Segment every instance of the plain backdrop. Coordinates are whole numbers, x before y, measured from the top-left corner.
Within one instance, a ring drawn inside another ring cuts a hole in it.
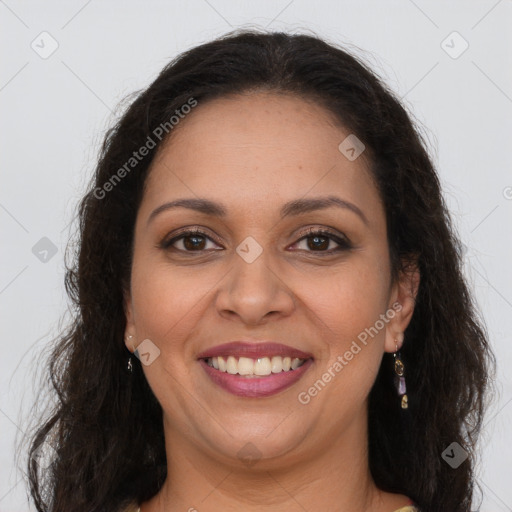
[[[193,0],[186,2],[73,0],[44,2],[0,0],[1,29],[0,34],[1,177],[0,200],[1,252],[0,287],[1,326],[0,389],[0,512],[31,511],[23,479],[24,459],[17,466],[14,442],[26,433],[29,410],[39,388],[35,376],[42,360],[41,352],[55,335],[67,306],[64,284],[64,253],[75,208],[93,169],[101,139],[118,114],[115,107],[127,94],[147,86],[169,60],[184,50],[241,26],[298,32],[312,32],[345,46],[368,62],[403,99],[406,106],[424,128],[452,215],[466,248],[465,270],[485,319],[498,362],[498,383],[495,401],[486,418],[478,480],[484,492],[482,512],[512,512],[512,378],[512,270],[512,166],[512,0],[451,1],[401,0],[390,1],[280,0],[275,1]]]

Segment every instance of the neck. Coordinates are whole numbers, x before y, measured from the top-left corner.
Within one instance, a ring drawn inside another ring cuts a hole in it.
[[[395,510],[390,506],[407,504],[404,496],[384,494],[374,484],[368,467],[366,417],[344,429],[344,435],[337,438],[332,434],[333,442],[325,442],[321,450],[318,442],[309,450],[302,451],[300,458],[290,464],[290,459],[261,459],[246,465],[239,461],[231,465],[212,456],[172,429],[169,423],[165,421],[168,470],[167,479],[158,494],[143,508],[143,512],[201,511],[242,510],[249,512],[267,512],[275,510],[297,510],[382,511]]]

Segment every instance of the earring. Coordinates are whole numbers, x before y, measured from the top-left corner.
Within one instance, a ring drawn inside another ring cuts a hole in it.
[[[408,409],[408,398],[406,392],[405,372],[405,368],[398,349],[398,345],[396,342],[396,350],[394,354],[395,385],[399,396],[401,397],[401,409]]]
[[[130,355],[127,362],[126,370],[127,368],[128,373],[132,374],[133,372],[133,370],[132,359]],[[128,335],[126,340],[131,342],[131,341],[133,337],[132,335]]]

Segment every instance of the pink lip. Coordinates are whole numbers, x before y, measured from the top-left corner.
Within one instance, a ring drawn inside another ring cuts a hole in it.
[[[209,366],[204,359],[200,359],[200,363],[212,381],[225,390],[235,395],[245,397],[267,397],[278,393],[289,387],[301,378],[314,361],[310,358],[305,361],[300,367],[295,370],[285,371],[267,376],[263,377],[247,377],[226,373]]]
[[[205,359],[211,357],[227,356],[242,357],[246,357],[255,359],[265,357],[281,356],[284,357],[289,356],[293,358],[308,359],[313,358],[312,354],[304,352],[289,346],[278,343],[270,342],[264,342],[250,343],[239,341],[227,343],[213,347],[202,352],[198,355],[198,359]]]

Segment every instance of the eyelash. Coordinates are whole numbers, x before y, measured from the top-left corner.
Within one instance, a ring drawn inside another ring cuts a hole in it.
[[[325,229],[319,228],[310,228],[299,234],[300,238],[292,245],[295,245],[305,239],[315,236],[325,237],[337,243],[339,247],[325,251],[315,251],[311,250],[306,252],[322,255],[331,255],[337,252],[349,250],[353,247],[347,238],[342,238]],[[158,247],[164,250],[174,249],[175,250],[184,253],[200,253],[206,250],[190,251],[173,248],[172,245],[181,239],[193,236],[200,236],[208,239],[218,244],[219,243],[202,230],[195,228],[197,229],[190,229],[182,232],[178,235],[169,240],[163,240]]]

